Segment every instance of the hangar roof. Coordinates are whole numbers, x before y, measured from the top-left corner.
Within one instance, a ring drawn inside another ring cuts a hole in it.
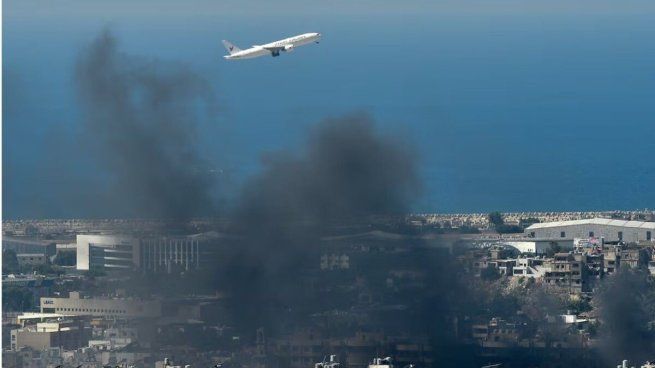
[[[536,223],[526,228],[529,230],[536,229],[560,227],[580,225],[602,225],[633,228],[650,229],[655,229],[655,222],[632,221],[600,218],[594,218],[590,219],[562,221],[542,223]]]

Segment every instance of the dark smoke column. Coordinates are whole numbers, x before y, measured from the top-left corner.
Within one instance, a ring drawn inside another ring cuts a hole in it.
[[[100,165],[108,170],[118,206],[122,212],[133,215],[180,220],[187,219],[191,216],[210,214],[212,207],[211,191],[213,183],[206,166],[196,150],[195,130],[202,110],[213,103],[212,92],[206,82],[180,65],[167,65],[154,61],[139,60],[126,56],[117,50],[116,41],[109,32],[105,31],[98,36],[82,53],[77,64],[76,79],[80,100],[83,104],[85,139]]]
[[[372,120],[363,114],[322,121],[312,130],[304,150],[299,155],[286,152],[265,156],[263,172],[246,183],[233,218],[235,229],[242,237],[231,260],[219,277],[222,287],[231,291],[234,316],[249,328],[272,325],[280,318],[272,309],[300,311],[307,307],[306,290],[299,283],[301,270],[308,264],[319,262],[312,256],[321,236],[332,222],[347,222],[371,215],[389,215],[405,213],[418,191],[415,154],[399,141],[376,131]]]

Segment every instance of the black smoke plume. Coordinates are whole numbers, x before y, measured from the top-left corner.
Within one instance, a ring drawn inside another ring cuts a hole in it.
[[[84,139],[101,165],[109,171],[109,180],[113,185],[115,205],[122,211],[132,215],[183,220],[195,215],[207,215],[212,209],[212,190],[213,182],[206,165],[197,152],[195,130],[205,108],[213,105],[212,91],[205,81],[182,66],[142,60],[118,52],[116,40],[107,30],[99,35],[82,54],[77,64],[76,79],[80,99],[83,104]]]
[[[243,236],[225,269],[222,278],[233,297],[235,317],[249,327],[268,326],[276,317],[267,314],[271,306],[294,314],[312,303],[307,299],[306,286],[298,284],[303,270],[310,265],[315,267],[318,263],[316,255],[320,237],[328,227],[340,223],[354,223],[370,215],[388,215],[404,213],[418,192],[415,157],[411,149],[396,139],[377,133],[372,120],[363,114],[322,121],[310,134],[304,149],[300,154],[282,153],[267,155],[264,159],[264,170],[246,183],[234,214],[233,222],[236,232]]]
[[[621,269],[618,273],[607,278],[596,298],[601,325],[599,336],[601,344],[600,351],[608,364],[616,364],[624,359],[634,362],[641,362],[653,359],[655,352],[655,284],[646,272],[639,270]]]

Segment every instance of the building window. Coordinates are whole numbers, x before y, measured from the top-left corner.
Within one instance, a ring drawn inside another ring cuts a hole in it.
[[[621,231],[618,232],[618,237],[619,241],[622,241],[623,239],[623,232]]]
[[[530,237],[533,237],[534,239],[535,235],[535,232],[534,231],[530,233]]]
[[[650,241],[651,239],[652,241],[652,233],[651,231],[647,231],[646,234],[646,240]]]
[[[566,234],[563,230],[560,234],[561,239],[562,238],[565,238]]]
[[[592,231],[589,232],[589,237],[592,238],[594,237],[594,232]]]

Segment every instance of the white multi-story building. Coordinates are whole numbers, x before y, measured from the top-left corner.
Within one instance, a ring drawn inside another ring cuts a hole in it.
[[[77,270],[94,270],[98,269],[107,271],[129,269],[139,269],[146,272],[171,272],[196,270],[213,266],[218,248],[217,243],[218,235],[211,233],[205,233],[189,236],[169,236],[146,238],[141,239],[129,236],[119,235],[78,235],[76,244]]]
[[[87,270],[100,269],[111,270],[130,269],[139,265],[139,243],[138,239],[128,236],[116,235],[77,235],[76,250],[77,257],[76,266],[77,270]]]

